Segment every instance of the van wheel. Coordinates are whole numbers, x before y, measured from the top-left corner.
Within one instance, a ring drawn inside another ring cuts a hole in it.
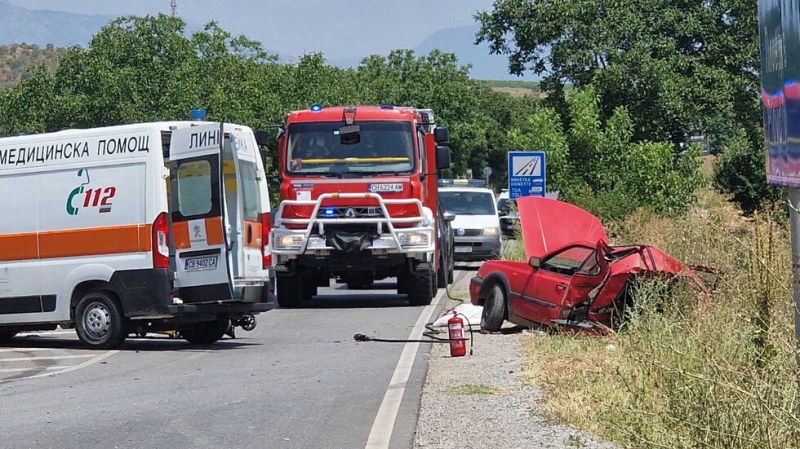
[[[446,276],[447,270],[447,266],[448,266],[446,262],[443,257],[440,263],[438,272],[437,273],[437,282],[438,286],[442,287],[446,287],[448,284]]]
[[[125,339],[127,335],[127,323],[122,312],[115,299],[107,293],[102,291],[91,291],[82,297],[77,306],[75,316],[75,326],[78,337],[87,346],[97,349],[110,349],[118,347]]]
[[[9,330],[4,329],[0,330],[0,344],[2,344],[9,343],[17,333],[17,331],[9,329],[7,329]]]
[[[291,275],[280,276],[277,280],[277,299],[278,305],[282,308],[296,308],[301,306],[304,294],[308,290],[303,288],[302,279],[299,273],[296,270],[295,273]]]
[[[481,319],[481,329],[486,331],[495,332],[500,330],[505,319],[506,305],[505,296],[502,287],[498,284],[494,284],[489,292],[484,304]]]
[[[181,337],[193,344],[208,345],[215,343],[223,337],[230,327],[231,323],[229,317],[220,315],[215,320],[198,324],[191,328],[181,330]]]
[[[408,293],[408,299],[411,306],[429,305],[432,301],[435,291],[435,276],[432,270],[427,270],[420,273],[413,274],[406,279],[406,286]]]

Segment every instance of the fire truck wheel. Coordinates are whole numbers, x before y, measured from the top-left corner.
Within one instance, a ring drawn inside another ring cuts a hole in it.
[[[7,329],[3,329],[1,330],[0,331],[0,344],[4,344],[10,342],[13,337],[17,334],[17,331],[12,329],[6,330]]]
[[[429,305],[431,302],[435,293],[435,276],[431,269],[410,276],[407,282],[408,296],[409,302],[411,306]]]
[[[437,283],[439,287],[445,287],[449,284],[447,282],[448,280],[445,275],[447,274],[447,264],[443,258],[439,266],[439,270],[437,273]]]
[[[191,328],[181,330],[181,336],[190,343],[204,345],[209,345],[214,343],[221,339],[229,329],[231,324],[229,316],[220,315],[215,320],[198,324]]]
[[[279,276],[277,280],[277,299],[278,305],[282,308],[296,308],[301,306],[304,292],[302,286],[301,277],[296,271],[294,274],[285,276]]]
[[[99,291],[91,291],[84,295],[77,305],[75,315],[75,329],[80,340],[86,345],[95,349],[110,349],[118,347],[125,339],[128,333],[126,329],[127,323],[122,312],[115,299],[108,292]]]
[[[310,279],[302,284],[302,299],[309,302],[312,298],[318,294],[318,287],[309,283]]]
[[[502,287],[498,284],[494,284],[490,290],[485,300],[481,320],[481,329],[487,331],[495,332],[500,330],[505,318],[505,314],[506,302],[504,293]]]

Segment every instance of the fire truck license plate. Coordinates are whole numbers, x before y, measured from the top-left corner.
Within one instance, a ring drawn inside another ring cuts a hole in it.
[[[217,255],[212,257],[204,257],[187,259],[185,262],[185,271],[194,271],[215,270],[217,267]]]
[[[399,183],[395,183],[391,184],[369,184],[369,191],[373,193],[396,192],[403,192],[403,184]]]

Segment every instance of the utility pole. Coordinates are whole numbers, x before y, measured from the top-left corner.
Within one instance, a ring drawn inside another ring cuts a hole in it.
[[[177,0],[171,0],[171,13],[174,18],[177,14]]]

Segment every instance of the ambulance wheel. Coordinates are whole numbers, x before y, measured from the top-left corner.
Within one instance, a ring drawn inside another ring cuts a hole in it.
[[[231,326],[229,317],[220,315],[215,320],[198,324],[191,328],[181,330],[181,337],[193,344],[208,345],[215,343],[222,338]]]
[[[435,275],[431,270],[427,270],[420,273],[416,273],[408,277],[406,286],[408,295],[408,299],[411,306],[416,306],[429,305],[432,301],[435,291]]]
[[[495,332],[500,330],[505,319],[505,314],[506,302],[504,293],[502,287],[498,284],[494,284],[490,290],[485,300],[481,318],[481,329],[485,331]]]
[[[109,293],[102,291],[90,291],[81,298],[76,308],[75,317],[75,329],[80,340],[86,345],[95,349],[111,349],[120,346],[127,336],[127,322],[116,300]]]
[[[15,335],[17,334],[17,330],[0,330],[0,344],[4,344],[10,342]]]
[[[296,308],[301,306],[304,294],[308,291],[302,287],[302,279],[298,272],[293,273],[295,274],[277,277],[277,299],[278,305],[282,308]]]

